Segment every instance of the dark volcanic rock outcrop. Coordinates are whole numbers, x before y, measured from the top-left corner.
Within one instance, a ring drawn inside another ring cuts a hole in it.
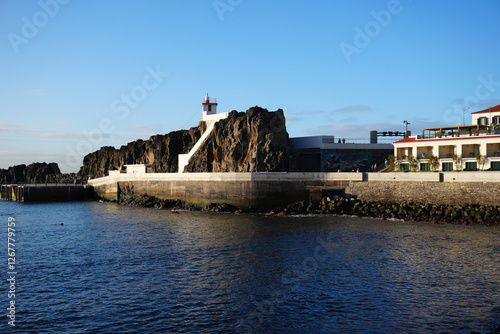
[[[188,172],[281,172],[289,170],[290,154],[289,137],[286,129],[284,113],[281,109],[274,112],[256,106],[251,108],[245,113],[232,111],[227,118],[218,122],[204,144],[191,158],[185,169]]]
[[[273,113],[259,107],[252,107],[246,113],[233,111],[229,114],[228,118],[220,121],[216,124],[213,131],[199,150],[194,154],[185,170],[189,172],[267,172],[288,171],[290,149],[288,135],[285,125],[285,118],[281,109]],[[125,164],[150,164],[150,172],[159,173],[173,173],[178,171],[178,155],[188,153],[207,128],[206,123],[202,121],[199,126],[186,130],[175,131],[165,135],[152,136],[149,140],[138,140],[116,149],[112,147],[105,147],[84,157],[83,165],[78,175],[83,179],[106,176],[109,170],[120,170]]]
[[[23,164],[10,167],[7,169],[0,169],[0,183],[10,183],[14,184],[25,183],[32,183],[53,182],[62,175],[59,168],[57,163],[33,163],[27,166]]]
[[[184,154],[189,152],[196,142],[201,136],[206,127],[204,122],[200,122],[200,126],[185,130],[176,131],[165,135],[156,135],[151,137],[147,140],[138,140],[127,144],[118,149],[109,146],[103,147],[97,151],[86,155],[79,173],[80,177],[84,179],[101,177],[107,175],[109,170],[120,170],[124,164],[150,164],[150,171],[158,173],[173,172],[178,172],[178,154]]]

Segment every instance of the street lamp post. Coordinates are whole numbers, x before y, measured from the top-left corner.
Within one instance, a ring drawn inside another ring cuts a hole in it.
[[[405,139],[407,137],[408,129],[408,125],[410,124],[412,123],[410,123],[406,120],[405,120],[402,122],[406,124],[405,137],[404,135]]]

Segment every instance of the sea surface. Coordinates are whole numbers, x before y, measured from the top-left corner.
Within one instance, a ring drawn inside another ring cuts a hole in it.
[[[90,202],[39,204],[24,204],[0,201],[0,250],[2,266],[0,333],[431,333],[496,333],[500,327],[500,231],[499,227],[443,225],[337,216],[286,217],[188,212],[175,213],[151,209],[125,207],[117,204]],[[9,221],[16,223],[11,228],[11,251],[7,245]],[[11,301],[15,301],[14,322],[9,317]],[[8,268],[9,258],[15,258],[15,266]]]

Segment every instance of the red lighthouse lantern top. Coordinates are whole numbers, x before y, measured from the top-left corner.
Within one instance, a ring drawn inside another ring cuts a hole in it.
[[[204,101],[203,103],[205,104],[209,104],[209,103],[213,104],[217,104],[217,99],[215,99],[212,101],[211,102],[208,94],[208,91],[204,99]]]

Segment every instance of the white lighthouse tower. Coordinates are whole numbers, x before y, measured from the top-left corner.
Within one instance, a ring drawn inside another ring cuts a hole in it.
[[[207,119],[207,116],[217,114],[217,108],[218,102],[217,104],[217,99],[210,101],[210,100],[208,93],[204,99],[204,101],[202,104],[203,118],[204,120]]]

